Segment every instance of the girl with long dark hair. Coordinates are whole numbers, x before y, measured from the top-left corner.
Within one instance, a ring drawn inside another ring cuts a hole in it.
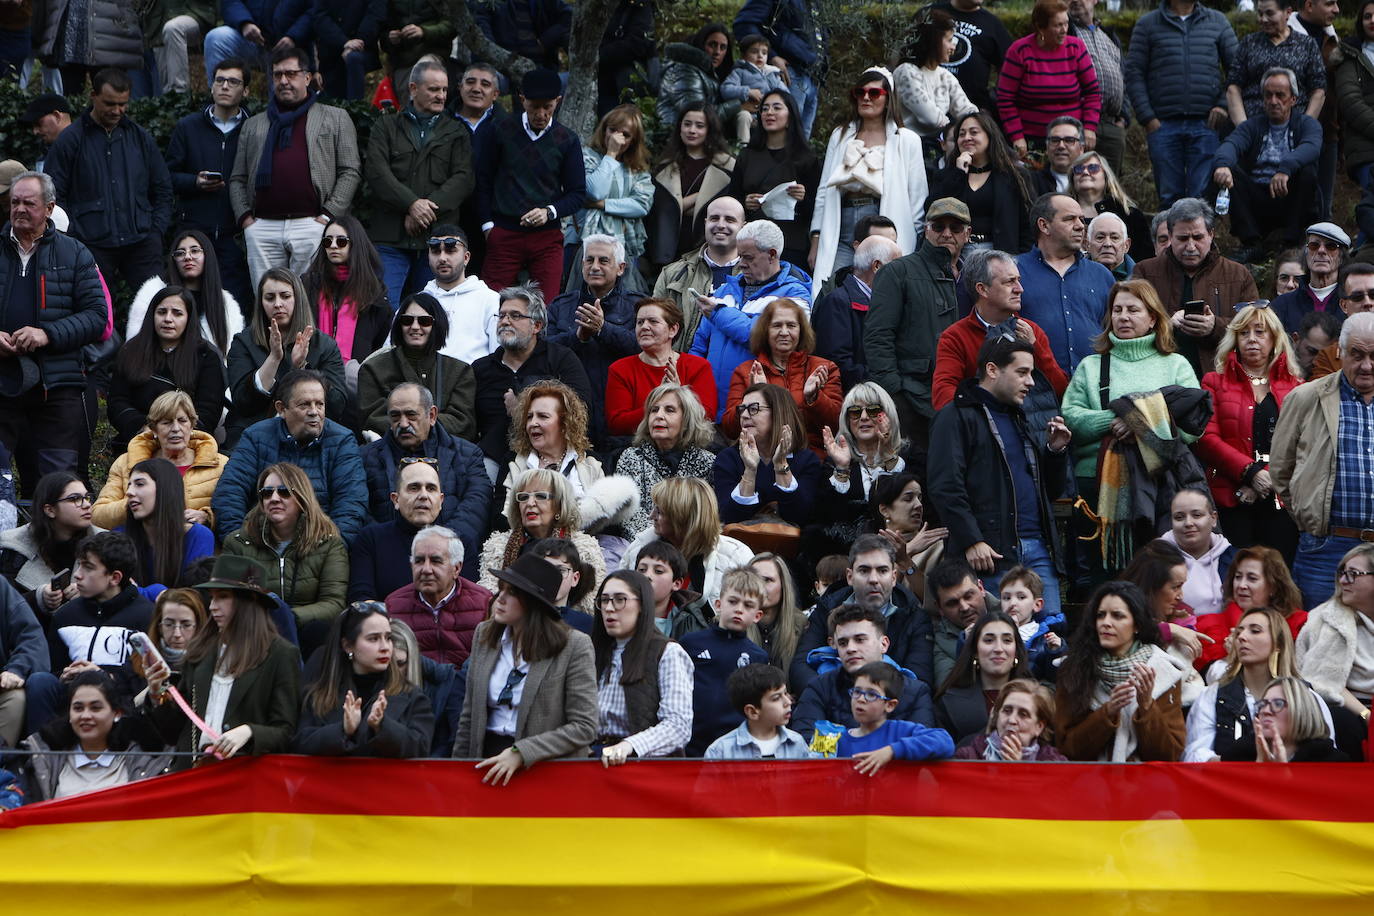
[[[557,603],[562,575],[549,561],[527,554],[494,574],[501,584],[492,601],[489,618],[477,627],[468,664],[467,689],[453,756],[461,758],[482,758],[476,768],[487,770],[483,782],[505,785],[517,771],[546,759],[561,757],[585,757],[597,734],[598,717],[594,653],[590,638],[563,623]]]
[[[381,601],[355,601],[335,617],[326,640],[320,674],[305,690],[293,749],[301,753],[329,756],[358,756],[408,758],[428,756],[434,729],[434,716],[426,693],[409,682],[395,659],[390,616]]]
[[[198,428],[211,433],[218,424],[225,405],[225,374],[221,353],[201,337],[202,330],[192,294],[180,286],[168,286],[153,294],[139,330],[119,351],[111,378],[107,404],[109,420],[116,430],[114,449],[120,452],[134,436],[145,429],[150,408],[157,397],[169,391],[180,390],[191,395],[199,421]]]
[[[1057,680],[1055,731],[1058,747],[1069,759],[1120,762],[1131,760],[1178,760],[1184,748],[1185,727],[1181,698],[1184,667],[1168,655],[1161,646],[1159,628],[1141,588],[1129,582],[1107,581],[1093,593],[1071,638]]]
[[[968,634],[950,675],[939,689],[935,699],[937,723],[951,733],[956,743],[985,730],[1000,691],[1013,679],[1031,677],[1028,655],[1014,619],[999,609],[982,614]]]
[[[334,339],[349,371],[349,377],[356,377],[357,365],[385,344],[394,313],[387,298],[380,257],[361,222],[349,213],[330,220],[325,226],[320,246],[302,279],[307,293],[306,300],[320,332]]]
[[[1001,129],[990,114],[981,110],[959,116],[951,127],[954,143],[945,167],[934,175],[930,185],[929,200],[951,197],[962,201],[968,206],[972,220],[966,253],[973,247],[986,247],[1015,253],[1028,250],[1032,245],[1028,210],[1032,201],[1031,180],[1025,168],[1016,161],[1002,136]]]
[[[154,457],[136,464],[130,474],[126,494],[126,521],[118,529],[127,533],[137,549],[139,560],[137,583],[143,589],[156,585],[167,587],[175,585],[188,565],[201,557],[214,555],[214,535],[206,526],[187,522],[185,518],[185,493],[181,475],[169,460]]]
[[[56,471],[45,475],[39,480],[34,492],[30,523],[0,533],[0,572],[28,602],[35,612],[50,614],[77,594],[76,584],[70,583],[70,571],[75,567],[75,546],[86,537],[100,531],[91,525],[93,497],[84,481],[70,471]],[[57,589],[52,588],[53,579],[65,571],[67,584]]]
[[[165,736],[176,734],[178,751],[201,751],[210,758],[228,759],[242,752],[256,754],[285,752],[298,722],[300,654],[295,646],[280,636],[268,615],[277,603],[264,587],[265,570],[249,558],[222,556],[216,559],[210,579],[196,587],[210,593],[209,622],[187,647],[179,689],[208,729],[203,731],[167,700],[165,685],[170,673],[164,662],[146,672],[154,719]]]
[[[648,220],[650,231],[647,255],[652,262],[659,265],[667,264],[699,247],[702,241],[702,223],[707,205],[728,188],[736,162],[730,152],[714,106],[704,105],[680,111],[674,130],[669,134],[663,152],[655,164],[655,197]]]
[[[145,316],[155,295],[166,286],[178,286],[185,290],[190,298],[188,304],[199,320],[201,339],[215,347],[222,362],[234,337],[244,328],[244,308],[223,285],[214,243],[200,229],[186,229],[175,234],[162,275],[148,279],[139,289],[130,305],[124,340],[131,340],[144,325]]]
[[[595,654],[598,689],[600,758],[604,766],[624,764],[631,756],[643,758],[678,754],[692,736],[693,709],[692,698],[693,663],[682,646],[664,636],[655,624],[653,589],[648,578],[635,570],[618,570],[608,575],[599,589],[591,638]]]
[[[762,218],[762,196],[779,184],[790,183],[788,193],[797,203],[793,218],[789,220],[773,220],[785,234],[781,259],[799,266],[807,263],[810,246],[809,233],[821,175],[821,162],[812,151],[805,135],[801,113],[791,93],[774,90],[766,94],[760,103],[759,122],[737,160],[727,194],[743,202],[748,221]]]

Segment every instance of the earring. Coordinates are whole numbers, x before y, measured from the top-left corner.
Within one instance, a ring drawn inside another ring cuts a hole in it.
[[[1019,665],[1021,660],[1020,661],[1019,656],[1015,657],[1014,658],[1014,666]]]
[[[347,654],[348,659],[351,661],[354,659],[354,654],[351,650]]]
[[[973,667],[975,671],[978,671],[980,667],[979,662],[976,657],[973,660]]]

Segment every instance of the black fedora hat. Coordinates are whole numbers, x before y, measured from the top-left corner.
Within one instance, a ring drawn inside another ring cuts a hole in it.
[[[562,577],[556,566],[546,560],[528,553],[521,556],[509,567],[492,574],[498,579],[519,590],[530,601],[543,609],[555,619],[561,619],[561,613],[556,602]]]
[[[225,554],[221,554],[215,560],[209,580],[196,586],[197,589],[213,590],[217,589],[230,590],[243,594],[254,599],[263,607],[270,610],[276,606],[276,600],[265,586],[267,575],[263,566],[251,558]]]

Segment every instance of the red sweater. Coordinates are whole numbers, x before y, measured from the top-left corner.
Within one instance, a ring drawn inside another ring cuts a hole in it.
[[[953,400],[959,382],[977,376],[977,356],[986,339],[986,328],[974,311],[956,322],[943,331],[938,342],[935,369],[932,382],[932,406],[937,411]],[[1047,334],[1037,324],[1023,318],[1035,333],[1034,366],[1044,374],[1058,396],[1062,398],[1070,380],[1055,360]]]
[[[1196,445],[1196,450],[1206,468],[1211,491],[1217,504],[1228,508],[1238,506],[1235,491],[1246,468],[1254,462],[1253,417],[1255,405],[1252,385],[1233,351],[1228,357],[1225,375],[1210,371],[1201,380],[1201,386],[1212,394],[1214,410],[1203,435]],[[1280,359],[1270,372],[1270,389],[1280,409],[1287,394],[1302,381],[1291,373],[1286,359]]]
[[[475,628],[485,618],[492,595],[485,587],[458,577],[454,594],[436,612],[425,605],[413,583],[398,589],[386,597],[385,604],[391,616],[406,623],[415,634],[421,654],[437,662],[448,662],[459,668],[470,655]]]
[[[643,418],[646,397],[662,383],[666,367],[651,366],[636,354],[616,361],[610,366],[605,397],[607,428],[611,435],[632,435]],[[706,358],[689,354],[679,354],[677,370],[680,383],[694,392],[701,401],[709,421],[715,417],[718,406],[718,396],[711,365]]]
[[[784,388],[790,392],[804,420],[808,437],[808,445],[823,461],[825,456],[821,428],[828,425],[834,433],[838,433],[838,419],[844,396],[838,366],[831,360],[800,352],[793,352],[783,373],[774,369],[771,359],[755,357],[740,364],[732,375],[725,413],[722,419],[722,430],[729,439],[739,438],[740,427],[737,409],[750,383],[751,367],[756,359],[763,367],[767,382]],[[803,395],[806,379],[821,366],[826,367],[828,374],[826,383],[822,387],[814,404],[806,406]]]
[[[1033,34],[1012,42],[1001,67],[996,93],[999,113],[1008,139],[1046,138],[1049,123],[1059,116],[1071,116],[1080,120],[1088,131],[1097,131],[1100,116],[1101,94],[1098,78],[1090,55],[1081,39],[1069,35],[1056,50],[1043,50]]]

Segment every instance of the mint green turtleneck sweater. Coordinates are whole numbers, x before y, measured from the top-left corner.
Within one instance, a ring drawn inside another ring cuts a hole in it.
[[[1155,334],[1125,341],[1109,333],[1112,342],[1109,400],[1130,394],[1157,390],[1168,385],[1199,388],[1199,382],[1186,358],[1176,353],[1164,355],[1155,348]],[[1099,392],[1101,355],[1095,354],[1084,358],[1076,368],[1062,402],[1062,415],[1072,433],[1076,477],[1095,478],[1099,445],[1116,417],[1112,411],[1102,409]],[[1191,444],[1196,438],[1185,434],[1182,439]]]

